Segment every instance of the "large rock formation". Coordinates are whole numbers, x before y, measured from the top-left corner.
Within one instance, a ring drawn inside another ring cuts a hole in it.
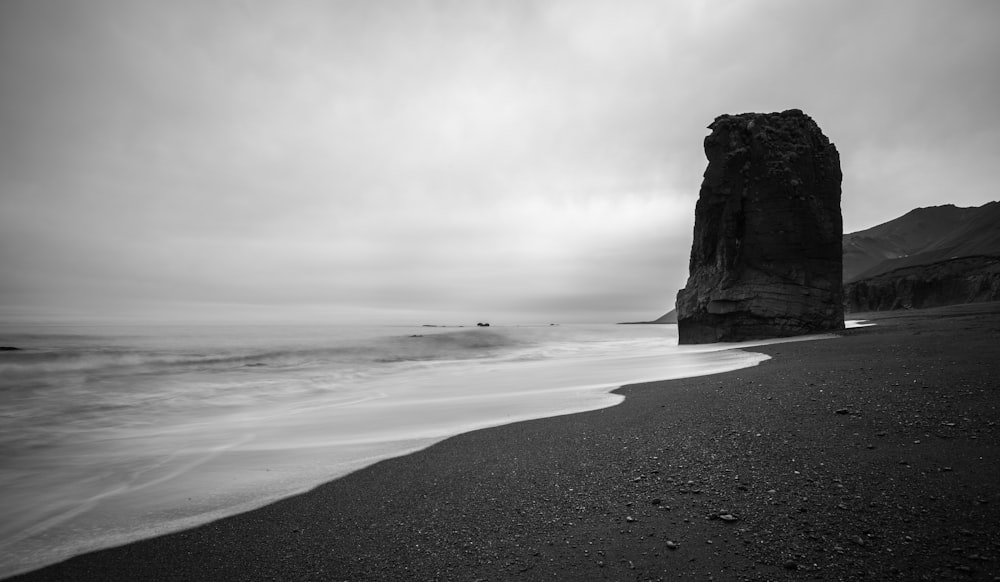
[[[713,132],[705,138],[704,147],[709,162],[697,201],[689,280],[677,297],[679,339],[682,344],[784,337],[843,328],[841,174],[838,151],[809,116],[795,109],[779,113],[728,115],[719,116],[709,127]]]

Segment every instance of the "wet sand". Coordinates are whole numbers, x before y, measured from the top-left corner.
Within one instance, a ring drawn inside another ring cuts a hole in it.
[[[1000,326],[1000,302],[902,313],[872,314],[880,325],[844,331],[841,338],[752,348],[774,357],[760,366],[709,376],[628,386],[625,402],[612,408],[502,426],[455,436],[420,452],[379,463],[295,497],[186,531],[81,556],[14,579],[27,580],[793,580],[991,580],[1000,575]]]

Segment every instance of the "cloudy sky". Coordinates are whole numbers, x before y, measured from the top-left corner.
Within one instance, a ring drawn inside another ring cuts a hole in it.
[[[695,200],[706,163],[701,145],[708,124],[719,114],[800,108],[813,117],[840,150],[844,175],[843,214],[849,233],[890,220],[915,207],[949,203],[973,207],[998,198],[1000,1],[717,1],[571,0],[203,1],[3,0],[0,4],[0,320],[57,319],[328,321],[425,323],[617,321],[653,318],[670,309],[686,278]]]

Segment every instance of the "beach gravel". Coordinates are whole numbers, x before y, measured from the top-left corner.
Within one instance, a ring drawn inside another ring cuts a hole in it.
[[[194,529],[86,555],[16,578],[26,580],[998,580],[1000,571],[1000,303],[877,315],[878,326],[847,330],[830,339],[752,348],[773,357],[759,366],[711,376],[625,387],[626,402],[608,409],[508,425],[456,436],[415,454],[384,461],[296,497]]]

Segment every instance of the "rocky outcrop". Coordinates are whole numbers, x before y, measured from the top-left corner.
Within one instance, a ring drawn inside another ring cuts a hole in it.
[[[931,264],[906,267],[873,277],[850,283],[845,286],[845,310],[850,313],[904,309],[917,309],[976,302],[1000,301],[1000,256],[979,256],[953,259]]]
[[[810,117],[795,109],[779,113],[728,115],[719,116],[709,127],[713,132],[705,138],[704,147],[709,162],[697,201],[689,280],[677,297],[679,343],[689,344],[790,336],[843,328],[842,285],[842,220],[840,208],[842,174],[837,150]]]

